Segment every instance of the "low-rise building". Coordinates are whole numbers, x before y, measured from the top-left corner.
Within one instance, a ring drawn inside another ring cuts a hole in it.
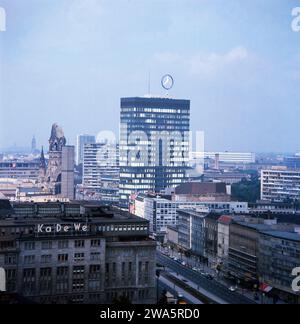
[[[230,225],[234,217],[226,215],[222,215],[218,220],[218,243],[217,250],[218,262],[223,264],[224,267],[227,268],[227,262],[229,251],[229,247],[230,229]]]
[[[183,249],[187,251],[191,251],[195,255],[201,257],[205,257],[205,218],[209,213],[208,209],[206,210],[200,210],[194,209],[178,209],[178,246]]]
[[[39,176],[39,161],[34,160],[32,161],[22,161],[16,160],[18,161],[4,161],[0,162],[0,178],[16,179],[21,180],[21,179],[32,180],[37,181]]]
[[[230,226],[230,238],[229,242],[228,265],[229,272],[232,276],[252,285],[257,285],[259,281],[258,268],[259,237],[261,231],[267,231],[271,229],[270,226],[260,222],[255,221],[255,223],[248,221],[235,221]]]
[[[165,234],[168,226],[172,226],[177,225],[178,219],[177,209],[192,209],[194,208],[207,210],[210,212],[221,214],[248,214],[248,203],[242,202],[214,202],[192,201],[175,201],[171,199],[168,199],[157,196],[141,194],[143,195],[137,195],[132,202],[132,211],[137,215],[146,219],[150,222],[150,229],[153,233],[160,234]]]
[[[174,201],[186,201],[190,202],[194,201],[213,202],[220,202],[227,201],[227,202],[231,200],[231,198],[227,191],[226,183],[219,183],[209,182],[205,183],[199,182],[190,182],[188,183],[184,183],[175,188]]]
[[[206,216],[204,220],[205,242],[205,257],[214,265],[216,265],[217,261],[218,245],[218,220],[220,217],[220,215],[215,213],[211,213]]]

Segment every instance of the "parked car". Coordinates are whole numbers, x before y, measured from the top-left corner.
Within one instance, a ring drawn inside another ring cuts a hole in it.
[[[206,273],[205,276],[205,278],[209,280],[213,280],[215,278],[210,274]]]
[[[230,289],[229,290],[232,292],[236,292],[238,288],[236,286],[232,286],[228,288]]]

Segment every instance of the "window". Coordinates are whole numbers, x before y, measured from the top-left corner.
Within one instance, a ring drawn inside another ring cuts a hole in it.
[[[56,273],[56,291],[59,293],[68,292],[69,286],[69,268],[67,267],[58,267]]]
[[[41,263],[45,264],[47,263],[51,263],[52,259],[52,255],[42,255],[41,258]]]
[[[91,240],[91,247],[100,247],[101,241],[102,240]]]
[[[73,278],[72,287],[73,291],[83,291],[85,286],[85,272],[84,274],[85,267],[83,266],[74,266],[73,269]]]
[[[100,252],[91,252],[90,256],[90,260],[93,261],[99,261],[101,257],[101,256]]]
[[[11,265],[16,264],[16,255],[10,254],[12,255],[6,255],[5,258],[5,264],[7,265]]]
[[[59,254],[58,257],[58,262],[64,262],[68,261],[68,254]]]
[[[25,242],[25,247],[24,245],[25,250],[34,250],[35,248],[35,242]]]
[[[33,264],[35,261],[35,255],[27,255],[29,256],[25,256],[24,259],[24,264],[28,265],[29,264]]]
[[[52,279],[52,269],[50,268],[41,268],[40,271],[40,279],[39,277],[40,291],[42,293],[50,293],[52,284],[51,285]]]
[[[75,253],[74,256],[74,261],[79,262],[80,261],[84,261],[84,255],[85,257],[84,253]]]
[[[84,248],[85,245],[85,241],[83,240],[75,240],[75,248]]]
[[[67,240],[60,240],[62,241],[58,241],[58,249],[67,249],[69,246],[69,241]]]
[[[42,242],[42,250],[45,250],[52,249],[52,242],[50,241],[44,241],[46,242]]]
[[[23,293],[28,294],[33,294],[35,291],[36,272],[37,271],[33,268],[30,268],[32,269],[24,269],[23,272]]]
[[[6,277],[7,291],[9,291],[11,292],[16,290],[16,269],[7,269],[6,272]]]
[[[101,271],[101,266],[99,265],[91,265],[89,271],[89,279],[100,279]]]

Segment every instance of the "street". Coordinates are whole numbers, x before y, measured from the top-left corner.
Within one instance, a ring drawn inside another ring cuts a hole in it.
[[[250,299],[235,292],[231,292],[227,287],[221,284],[214,280],[210,280],[202,276],[201,274],[194,271],[173,260],[159,252],[157,252],[157,262],[163,266],[168,268],[187,279],[204,290],[214,295],[225,302],[231,304],[255,304],[255,302]]]

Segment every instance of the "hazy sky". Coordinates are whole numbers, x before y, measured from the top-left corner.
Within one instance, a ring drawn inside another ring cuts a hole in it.
[[[63,126],[67,139],[73,144],[77,133],[96,133],[102,130],[118,130],[119,120],[120,96],[141,96],[147,93],[148,74],[150,70],[152,94],[164,94],[160,86],[161,76],[168,72],[174,76],[175,86],[171,93],[174,97],[191,99],[192,115],[192,129],[205,130],[206,150],[279,151],[300,151],[300,33],[291,31],[292,8],[300,5],[299,0],[0,0],[0,6],[5,8],[7,15],[7,31],[0,34],[0,147],[13,145],[28,146],[34,133],[37,138],[38,145],[45,145],[50,134],[51,124],[56,122]]]

